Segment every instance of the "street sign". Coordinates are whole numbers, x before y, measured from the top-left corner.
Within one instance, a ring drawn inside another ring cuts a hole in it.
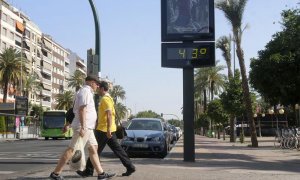
[[[198,42],[196,43],[162,43],[162,60],[161,65],[162,67],[177,68],[195,68],[200,67],[215,66],[215,43],[213,42]]]
[[[18,115],[27,115],[28,109],[28,98],[23,96],[16,96],[15,105],[15,114]]]

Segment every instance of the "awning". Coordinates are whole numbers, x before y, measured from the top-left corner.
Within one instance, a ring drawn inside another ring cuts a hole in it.
[[[22,23],[18,21],[16,21],[16,27],[19,31],[24,32],[24,27]]]

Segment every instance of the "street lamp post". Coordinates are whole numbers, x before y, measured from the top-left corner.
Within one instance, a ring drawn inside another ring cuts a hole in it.
[[[271,109],[270,108],[269,113],[271,117],[272,125],[272,129],[273,127],[273,117],[274,111],[275,110]]]
[[[284,109],[280,108],[282,109],[279,109],[279,114],[282,114],[280,115],[284,114]],[[277,132],[278,130],[278,117],[277,119]]]
[[[97,59],[98,65],[98,76],[101,77],[101,60],[100,56],[101,48],[100,44],[101,40],[100,33],[100,28],[97,12],[95,7],[94,4],[93,0],[89,0],[89,1],[93,14],[95,26],[95,58]]]
[[[261,122],[259,118],[259,136],[262,137],[261,132]],[[264,118],[265,117],[265,113],[262,113],[262,118]]]
[[[300,106],[297,104],[295,104],[295,108],[296,118],[297,126],[300,127]],[[298,115],[297,116],[297,114],[298,114]]]

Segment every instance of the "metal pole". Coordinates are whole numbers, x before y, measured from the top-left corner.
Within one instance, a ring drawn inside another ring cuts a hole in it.
[[[101,78],[101,59],[100,54],[101,50],[100,41],[101,43],[100,30],[100,26],[99,24],[97,12],[95,7],[94,4],[93,0],[89,0],[90,5],[92,9],[94,19],[95,27],[95,49],[96,57],[98,60],[99,69],[98,70],[99,75]]]
[[[195,145],[194,124],[194,73],[193,68],[184,68],[183,71],[183,110],[184,130],[184,161],[190,162],[194,162],[195,160]]]

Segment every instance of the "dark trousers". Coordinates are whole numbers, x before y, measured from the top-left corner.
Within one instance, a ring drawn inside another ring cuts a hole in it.
[[[98,130],[95,130],[95,136],[98,143],[98,154],[100,158],[101,153],[103,150],[106,144],[107,144],[117,157],[119,158],[123,165],[127,169],[135,169],[135,168],[127,154],[123,149],[119,143],[116,136],[114,132],[112,133],[112,137],[109,139],[107,138],[106,133]],[[86,169],[85,171],[89,174],[93,174],[94,168],[91,162],[90,158],[88,158],[86,165]]]

